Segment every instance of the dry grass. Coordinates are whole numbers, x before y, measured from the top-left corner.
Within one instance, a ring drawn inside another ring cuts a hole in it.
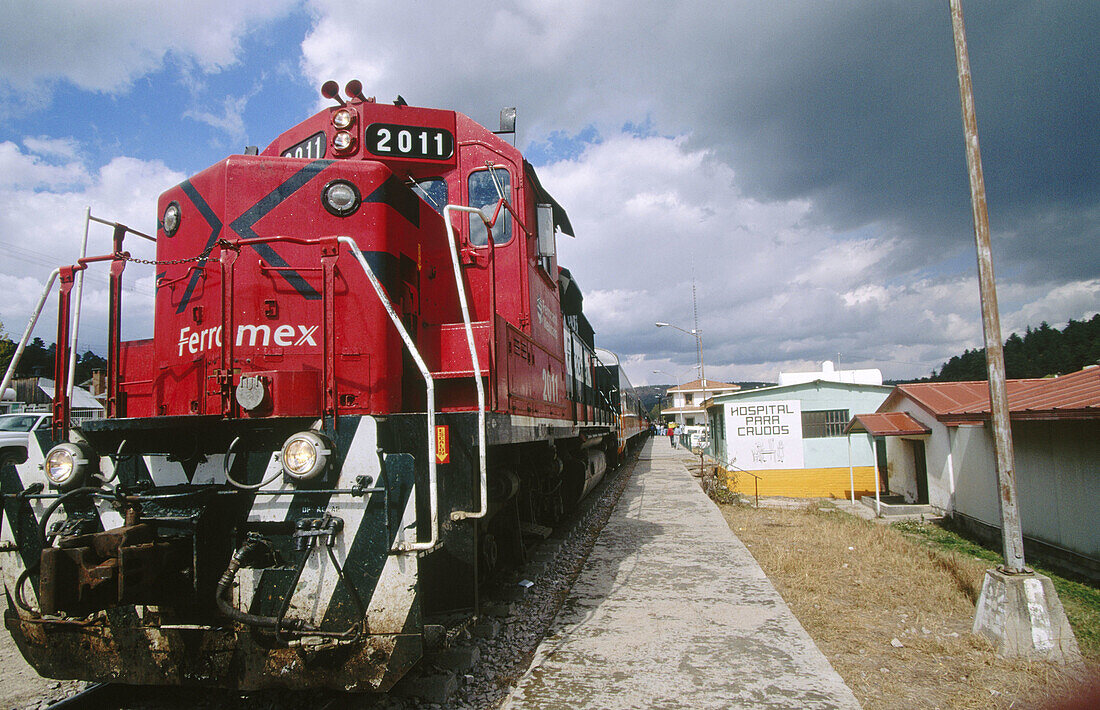
[[[998,658],[986,641],[969,633],[987,563],[965,555],[921,545],[893,529],[846,515],[827,504],[816,503],[799,510],[720,506],[733,531],[745,543],[820,648],[866,708],[992,708],[1027,707],[1064,694],[1072,679],[1062,666]]]

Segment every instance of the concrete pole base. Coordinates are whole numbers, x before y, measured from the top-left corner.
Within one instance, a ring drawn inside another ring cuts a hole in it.
[[[972,632],[984,636],[993,644],[997,653],[1006,657],[1026,657],[1070,664],[1081,664],[1079,648],[1059,598],[1049,577],[1033,573],[1023,574],[1006,574],[1000,570],[990,569],[986,573],[978,603]]]

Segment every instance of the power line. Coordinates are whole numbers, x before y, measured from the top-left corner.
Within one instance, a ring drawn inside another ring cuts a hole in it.
[[[55,269],[59,264],[58,258],[44,252],[32,250],[22,246],[14,244],[5,240],[0,240],[0,248],[23,261]],[[155,295],[153,289],[138,285],[132,280],[128,282],[123,280],[122,287],[124,291],[149,296]]]

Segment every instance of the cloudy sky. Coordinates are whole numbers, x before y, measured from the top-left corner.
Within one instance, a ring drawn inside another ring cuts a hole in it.
[[[694,378],[695,339],[653,321],[693,328],[693,282],[708,379],[774,381],[781,370],[814,369],[826,358],[848,367],[879,367],[888,379],[924,375],[956,352],[981,345],[979,300],[956,74],[947,2],[745,2],[533,0],[383,2],[187,0],[83,2],[0,0],[0,319],[11,337],[19,337],[51,267],[77,257],[86,204],[95,215],[153,232],[157,194],[245,145],[263,145],[325,104],[316,90],[325,79],[361,79],[369,96],[461,111],[493,129],[503,105],[519,110],[517,141],[570,216],[578,236],[559,240],[561,260],[579,280],[599,344],[620,353],[636,385]],[[964,3],[1004,332],[1089,317],[1100,309],[1100,63],[1096,58],[1100,5],[1094,2],[968,2]],[[127,269],[126,334],[149,336],[153,274],[134,266]],[[105,354],[105,276],[91,275],[81,342]],[[90,251],[107,251],[109,229],[92,228]],[[53,317],[46,314],[36,333],[52,341]]]

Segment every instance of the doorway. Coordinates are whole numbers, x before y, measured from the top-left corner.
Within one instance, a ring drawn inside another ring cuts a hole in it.
[[[875,449],[878,491],[889,494],[889,481],[886,440],[885,436],[876,436],[873,440]]]
[[[926,458],[925,445],[924,440],[906,440],[911,450],[914,467],[914,473],[917,490],[917,504],[929,504]]]

